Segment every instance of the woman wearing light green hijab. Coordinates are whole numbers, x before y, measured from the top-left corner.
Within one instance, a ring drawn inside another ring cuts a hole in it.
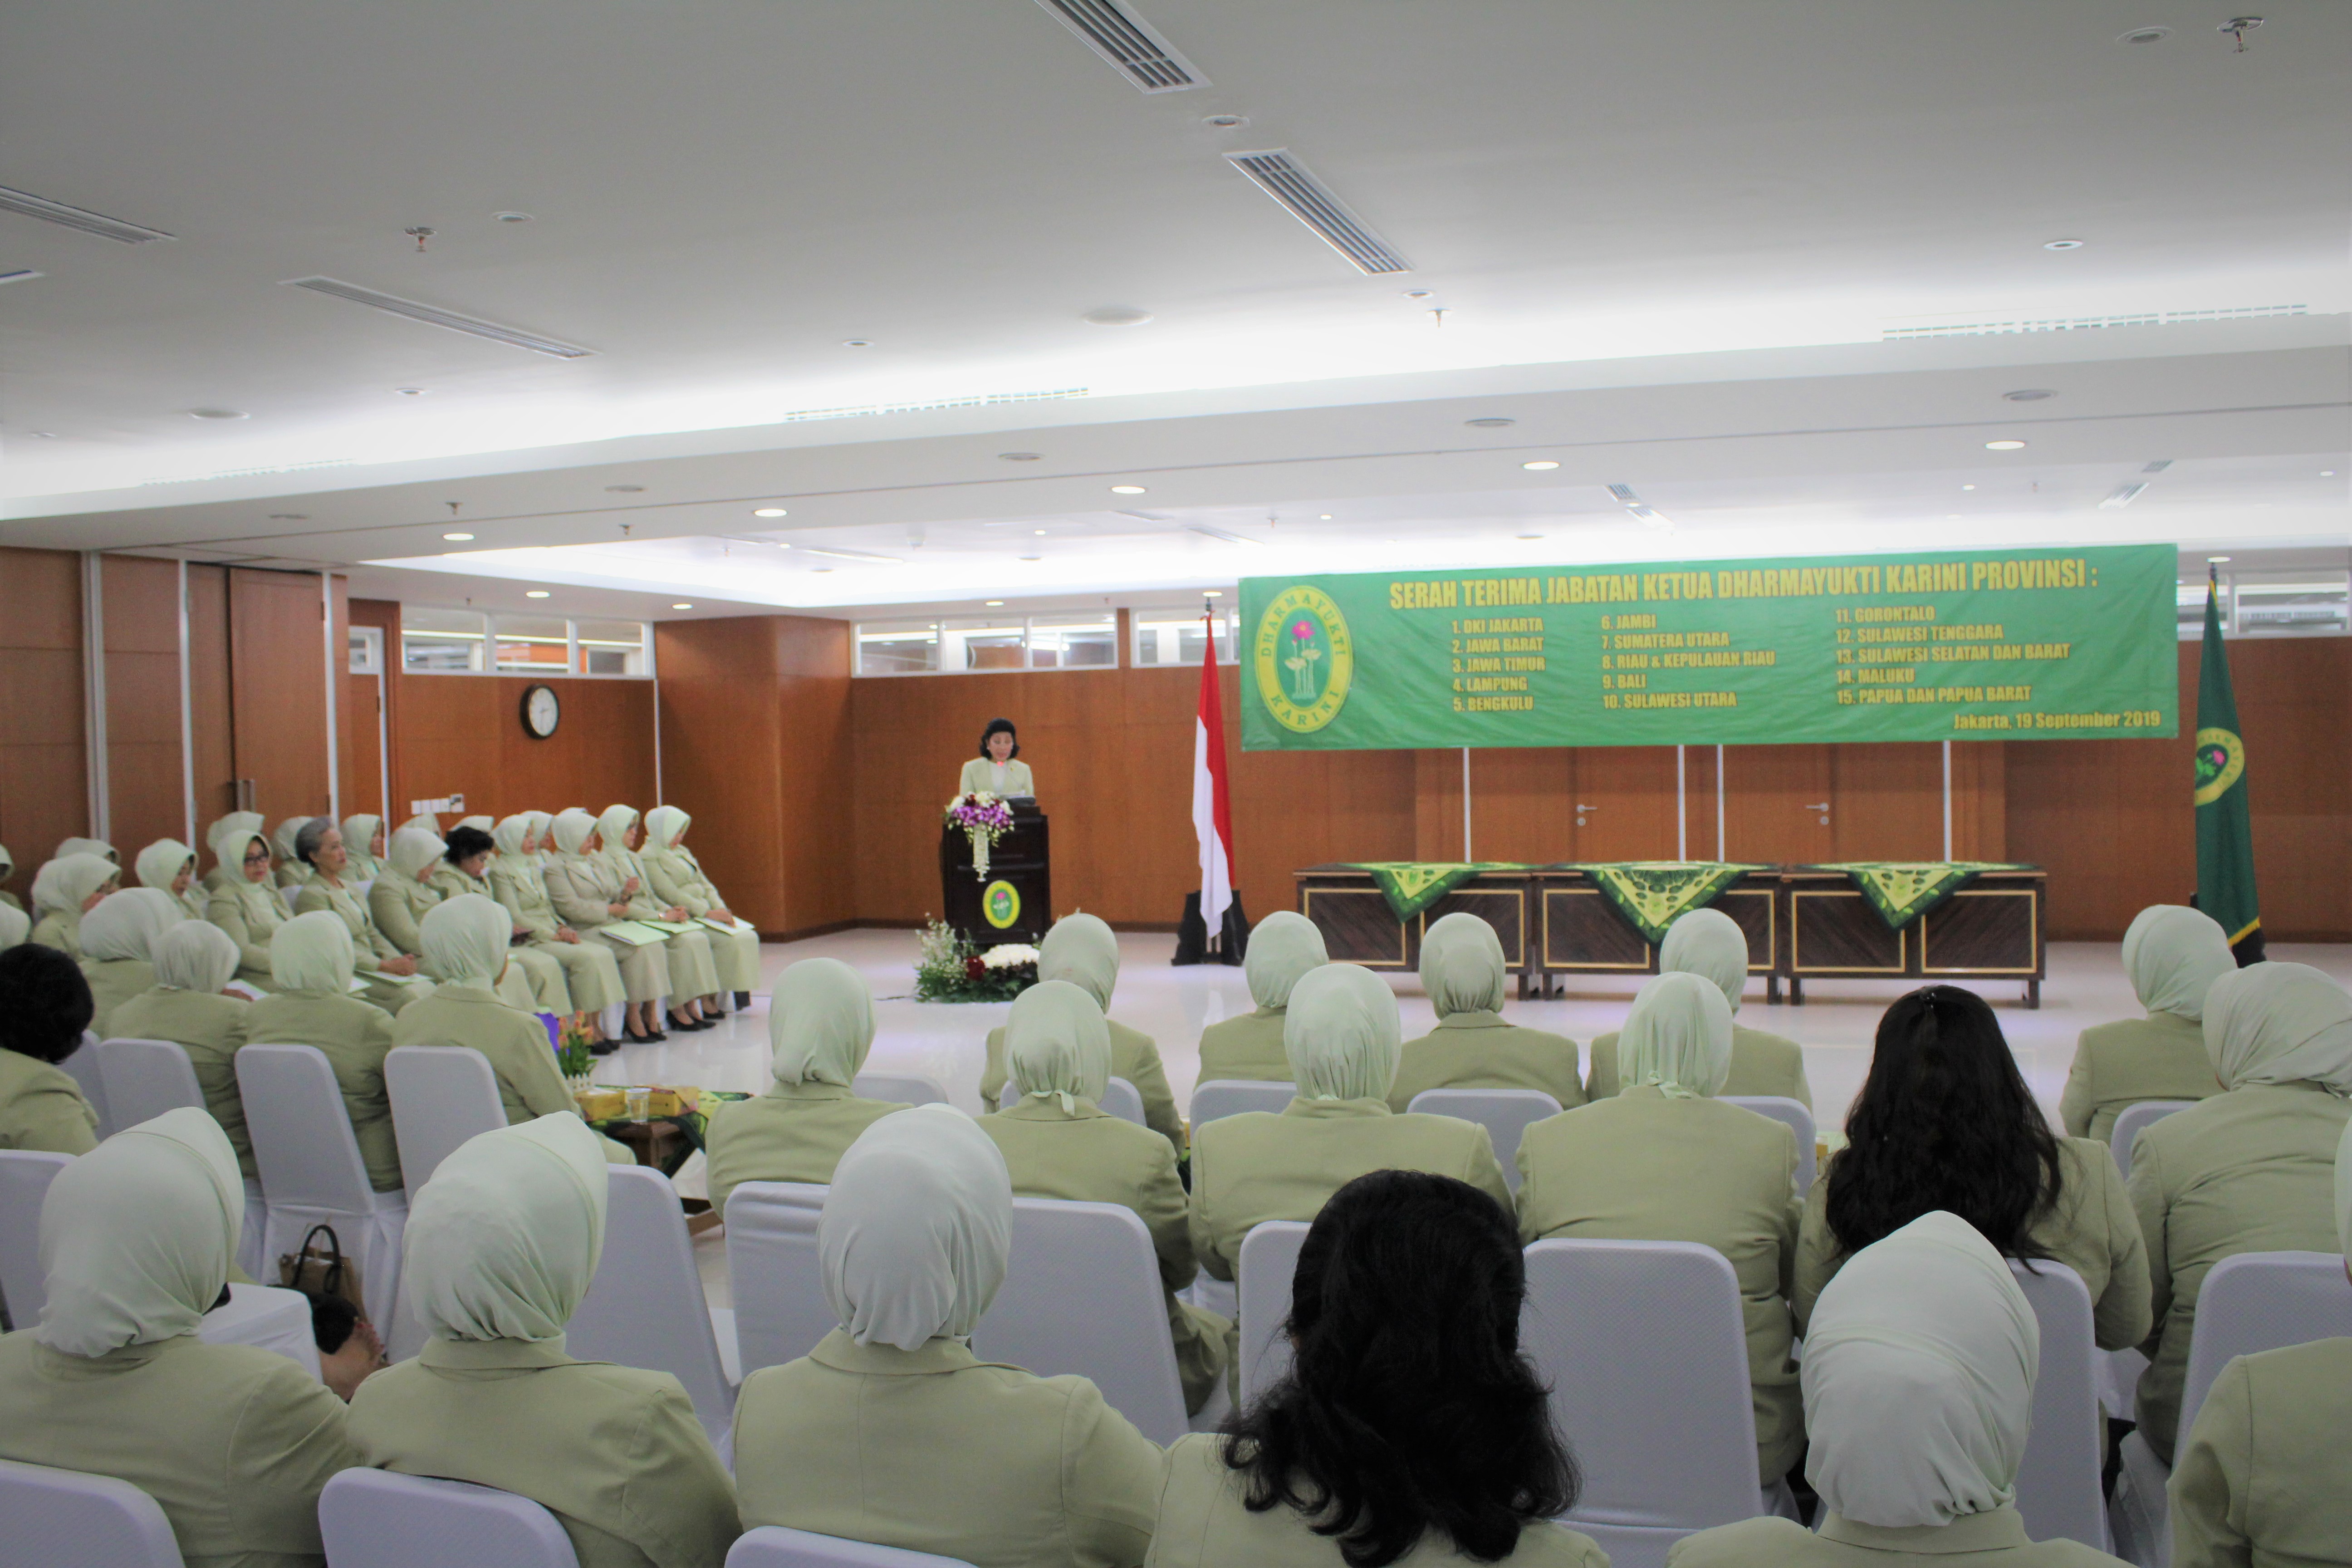
[[[371,882],[378,873],[385,847],[386,831],[383,817],[373,814],[358,814],[343,818],[340,829],[349,859],[347,876],[353,882]]]
[[[110,1017],[121,1005],[155,984],[152,946],[154,938],[178,921],[169,895],[144,887],[110,893],[84,917],[79,934],[82,950],[81,969],[90,987],[95,1010],[89,1027],[101,1040],[111,1037]]]
[[[61,858],[77,854],[93,855],[121,868],[120,856],[114,846],[105,840],[84,837],[70,837],[60,840],[53,858]]]
[[[119,885],[120,868],[100,857],[79,854],[46,862],[37,873],[31,889],[36,920],[29,941],[61,951],[79,961],[80,955],[79,929],[82,917]]]
[[[1089,994],[1066,982],[1046,981],[1025,990],[1012,1005],[1006,1026],[1008,1068],[1021,1098],[1003,1110],[981,1118],[980,1126],[1003,1151],[1016,1195],[1119,1205],[1134,1212],[1151,1234],[1188,1412],[1199,1413],[1226,1370],[1231,1321],[1216,1313],[1181,1302],[1175,1294],[1192,1284],[1197,1266],[1189,1233],[1187,1201],[1171,1147],[1150,1130],[1106,1113],[1098,1106],[1109,1076],[1110,1048],[1107,1024]]]
[[[2200,1100],[2222,1092],[2205,1048],[2202,1026],[2203,1000],[2213,981],[2238,968],[2224,931],[2209,915],[2183,906],[2156,905],[2139,911],[2124,935],[2121,950],[2123,965],[2147,1016],[2084,1029],[2059,1105],[2068,1134],[2107,1142],[2120,1111],[2133,1103],[2152,1100]]]
[[[16,869],[13,855],[5,845],[0,845],[0,883],[4,883],[13,879]],[[22,912],[25,907],[17,895],[0,886],[0,904]]]
[[[140,852],[134,861],[134,872],[141,885],[164,892],[172,898],[181,919],[205,920],[208,894],[197,887],[195,850],[175,839],[164,838],[152,843]]]
[[[244,859],[248,850],[249,841],[261,834],[266,819],[257,812],[242,811],[229,813],[215,820],[206,830],[205,846],[214,855],[215,866],[204,874],[203,882],[207,895],[245,878]]]
[[[1444,1088],[1529,1089],[1549,1094],[1565,1109],[1585,1104],[1576,1043],[1568,1037],[1506,1023],[1500,1016],[1508,985],[1504,951],[1492,926],[1475,914],[1455,911],[1430,924],[1423,938],[1419,966],[1422,983],[1438,1017],[1436,1030],[1402,1047],[1401,1066],[1390,1095],[1391,1109],[1402,1112],[1423,1090]]]
[[[247,1044],[304,1044],[320,1049],[332,1067],[373,1190],[384,1194],[401,1190],[403,1179],[384,1074],[384,1058],[393,1046],[393,1016],[350,992],[355,950],[346,923],[332,911],[316,910],[296,916],[277,931],[272,940],[274,993],[251,1005],[247,1021]]]
[[[246,1043],[250,1004],[243,998],[222,994],[239,965],[236,944],[209,921],[182,921],[158,934],[151,944],[155,983],[150,990],[118,1005],[113,1021],[120,1037],[175,1042],[186,1049],[207,1110],[231,1142],[244,1179],[257,1183],[257,1173],[234,1065],[235,1052]]]
[[[690,911],[655,894],[650,875],[636,849],[643,837],[639,814],[634,807],[617,804],[608,807],[596,821],[601,847],[598,853],[625,889],[627,917],[636,921],[656,920],[677,924],[690,921]],[[709,939],[717,934],[698,925],[670,936],[665,946],[674,991],[670,998],[669,1024],[688,1031],[714,1026],[722,1001]]]
[[[418,926],[425,916],[443,901],[443,891],[428,883],[446,847],[437,836],[404,826],[393,835],[388,855],[369,889],[368,906],[375,929],[403,953],[420,957],[423,946]]]
[[[1201,1267],[1219,1280],[1235,1279],[1241,1242],[1255,1224],[1277,1219],[1311,1222],[1331,1194],[1355,1177],[1378,1169],[1418,1170],[1461,1179],[1490,1194],[1507,1216],[1515,1208],[1486,1128],[1475,1122],[1426,1113],[1393,1114],[1388,1102],[1401,1052],[1401,1028],[1395,996],[1383,980],[1358,965],[1332,963],[1311,971],[1292,988],[1286,1022],[1286,1042],[1297,1095],[1282,1113],[1249,1112],[1219,1119],[1199,1129],[1192,1147],[1190,1232]]]
[[[31,921],[21,909],[12,904],[0,904],[0,951],[18,945],[28,940],[31,928]]]
[[[870,1049],[875,1029],[870,990],[862,975],[840,960],[815,957],[793,963],[777,979],[768,1015],[773,1082],[763,1096],[719,1106],[709,1123],[707,1141],[710,1202],[721,1214],[734,1188],[748,1180],[828,1184],[841,1155],[873,1121],[907,1106],[856,1097],[852,1085]]]
[[[1204,1028],[1199,1043],[1200,1071],[1196,1081],[1235,1080],[1289,1081],[1289,1067],[1283,1043],[1284,1022],[1291,989],[1303,974],[1328,961],[1322,931],[1301,914],[1286,910],[1270,913],[1252,930],[1244,954],[1244,972],[1256,1010]]]
[[[634,890],[600,852],[597,820],[578,808],[570,808],[550,819],[549,835],[554,853],[542,860],[541,873],[551,907],[565,926],[593,936],[604,928],[628,921]],[[632,1043],[648,1043],[665,1037],[658,1026],[660,1000],[674,994],[666,942],[632,943],[615,935],[599,939],[614,953],[628,1003],[625,1036]]]
[[[1748,941],[1738,923],[1718,910],[1706,909],[1685,912],[1671,924],[1658,952],[1661,973],[1689,973],[1703,976],[1721,990],[1734,1016],[1729,1077],[1719,1093],[1736,1097],[1774,1097],[1795,1099],[1811,1110],[1813,1102],[1804,1069],[1802,1047],[1784,1037],[1740,1026],[1737,1021],[1749,965]],[[1598,1100],[1616,1095],[1621,1085],[1618,1033],[1600,1035],[1592,1043],[1586,1089],[1589,1099]]]
[[[1728,1075],[1733,1047],[1731,1014],[1719,988],[1702,975],[1673,972],[1648,980],[1636,996],[1619,1043],[1627,1083],[1620,1093],[1536,1123],[1526,1130],[1517,1153],[1519,1229],[1525,1243],[1550,1237],[1693,1242],[1715,1248],[1730,1263],[1738,1279],[1750,1376],[1760,1485],[1769,1488],[1785,1475],[1804,1446],[1790,1304],[1801,1209],[1793,1188],[1799,1152],[1789,1126],[1717,1099]]]
[[[395,945],[375,926],[371,909],[352,881],[349,851],[339,828],[324,817],[310,820],[297,836],[295,852],[310,873],[294,904],[298,915],[326,911],[341,920],[350,934],[354,954],[353,974],[365,984],[364,1000],[392,1015],[431,990],[431,982],[419,977],[419,961]]]
[[[1117,938],[1106,922],[1090,914],[1076,913],[1056,921],[1039,946],[1039,979],[1069,981],[1087,992],[1107,1016],[1120,964]],[[1107,1017],[1111,1045],[1111,1075],[1134,1084],[1143,1102],[1146,1125],[1167,1139],[1181,1156],[1185,1145],[1182,1127],[1155,1042],[1147,1035]],[[1001,1027],[989,1032],[980,1095],[984,1108],[999,1105],[1007,1076],[1004,1062],[1004,1031]]]
[[[242,875],[215,887],[207,904],[207,919],[236,942],[240,952],[238,979],[262,992],[272,988],[268,943],[276,930],[291,917],[271,878],[269,849],[258,833],[248,836],[241,854]],[[239,853],[235,844],[225,844],[230,853]]]
[[[592,1044],[601,1044],[604,1038],[600,1020],[603,1010],[628,999],[616,959],[609,943],[586,942],[557,916],[548,895],[539,855],[540,846],[526,815],[513,815],[500,821],[492,831],[497,853],[487,869],[492,895],[509,912],[517,927],[526,931],[529,948],[559,964],[572,1003]]]
[[[307,816],[294,816],[282,821],[274,831],[270,840],[277,860],[276,882],[279,888],[300,887],[309,881],[310,868],[299,858],[297,850],[297,839],[302,829],[314,819]]]
[[[110,1476],[133,1484],[159,1503],[189,1568],[324,1568],[316,1507],[331,1477],[361,1462],[346,1437],[346,1408],[331,1391],[287,1356],[248,1346],[205,1343],[196,1332],[230,1278],[246,1212],[234,1155],[220,1130],[203,1111],[181,1108],[119,1133],[56,1174],[41,1209],[38,1247],[47,1296],[39,1328],[0,1338],[0,1458]]]
[[[487,872],[497,850],[488,830],[475,827],[469,819],[453,826],[440,860],[423,879],[446,899],[470,893],[498,901]],[[509,931],[509,978],[519,975],[530,999],[523,1009],[570,1020],[578,1012],[566,983],[564,968],[552,955],[520,942],[528,931],[517,921]]]
[[[607,1176],[596,1138],[573,1116],[551,1115],[472,1138],[449,1155],[418,1194],[404,1232],[404,1291],[430,1334],[419,1354],[367,1379],[353,1394],[348,1431],[362,1464],[400,1473],[459,1480],[529,1497],[554,1513],[583,1568],[719,1568],[739,1531],[733,1487],[684,1389],[671,1373],[577,1360],[566,1352],[564,1329],[593,1281],[604,1243]]]
[[[760,976],[760,939],[757,931],[731,912],[693,852],[682,842],[691,822],[689,815],[676,806],[658,805],[645,816],[646,843],[639,856],[650,889],[657,899],[686,910],[692,916],[734,926],[725,932],[705,929],[720,987],[733,992],[737,1007],[747,1007]]]
[[[2143,1129],[2135,1142],[2127,1189],[2147,1247],[2159,1344],[2137,1387],[2139,1435],[2159,1457],[2170,1463],[2199,1292],[2210,1268],[2227,1257],[2248,1252],[2331,1250],[2336,1244],[2334,1206],[2336,1152],[2352,1113],[2352,997],[2326,973],[2304,964],[2271,962],[2231,971],[2213,982],[2204,997],[2203,1026],[2210,1058],[2225,1090]]]

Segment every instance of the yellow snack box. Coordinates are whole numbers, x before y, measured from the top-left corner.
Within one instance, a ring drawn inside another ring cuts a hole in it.
[[[575,1091],[574,1099],[583,1118],[591,1121],[602,1121],[623,1116],[626,1108],[626,1096],[622,1089],[599,1087]]]
[[[675,1117],[695,1110],[698,1105],[698,1091],[691,1086],[668,1087],[654,1086],[648,1091],[647,1114],[652,1117]]]

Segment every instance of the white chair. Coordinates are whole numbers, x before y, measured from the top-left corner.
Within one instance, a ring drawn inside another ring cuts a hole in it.
[[[185,1048],[175,1042],[133,1037],[115,1037],[100,1041],[91,1049],[110,1112],[120,1117],[121,1127],[134,1126],[176,1108],[205,1109],[205,1103]]]
[[[58,1065],[75,1079],[98,1117],[97,1137],[102,1142],[121,1125],[111,1114],[94,1048],[99,1042],[96,1034],[85,1030],[80,1047]]]
[[[1195,1088],[1191,1102],[1191,1126],[1196,1130],[1211,1121],[1237,1113],[1255,1111],[1282,1112],[1297,1095],[1296,1086],[1288,1082],[1220,1079],[1201,1083]]]
[[[779,1526],[763,1526],[748,1531],[738,1539],[726,1558],[725,1568],[971,1568],[964,1560],[814,1533]]]
[[[197,1337],[205,1343],[243,1345],[281,1354],[304,1368],[313,1380],[322,1376],[310,1299],[299,1292],[277,1287],[232,1282],[228,1287],[230,1300],[207,1311],[197,1327]]]
[[[301,893],[304,889],[299,886],[288,886],[278,889],[282,900],[286,908],[288,915],[291,917],[298,913],[297,905]]]
[[[1139,1092],[1130,1081],[1115,1077],[1108,1079],[1105,1091],[1098,1104],[1098,1109],[1110,1115],[1139,1126],[1145,1124],[1143,1108]],[[1010,1108],[1021,1099],[1021,1091],[1009,1079],[1000,1094],[999,1110]]]
[[[376,1194],[371,1187],[336,1078],[325,1055],[315,1047],[295,1044],[246,1045],[235,1056],[241,1099],[268,1208],[265,1258],[269,1263],[298,1249],[312,1225],[333,1226],[346,1255],[358,1263],[368,1318],[379,1326],[393,1323],[406,1205],[401,1194]]]
[[[1793,1512],[1781,1488],[1770,1498],[1759,1492],[1749,1377],[1737,1277],[1721,1253],[1695,1243],[1553,1238],[1526,1248],[1528,1291],[1521,1343],[1551,1389],[1551,1410],[1584,1472],[1584,1493],[1565,1523],[1594,1539],[1620,1568],[1661,1568],[1674,1542],[1691,1532],[1774,1511]]]
[[[1149,1230],[1132,1211],[1120,1205],[1015,1196],[1007,1278],[971,1337],[983,1360],[1008,1362],[1043,1377],[1074,1373],[1092,1380],[1108,1402],[1154,1442],[1165,1446],[1188,1433],[1189,1426],[1158,1266]]]
[[[672,1373],[683,1384],[714,1444],[722,1443],[731,1428],[736,1381],[727,1364],[735,1351],[733,1312],[708,1307],[678,1197],[667,1177],[647,1166],[608,1167],[608,1205],[604,1256],[590,1289],[567,1327],[567,1343],[574,1356]]]
[[[924,1074],[858,1073],[853,1080],[852,1092],[858,1098],[918,1106],[937,1103],[950,1103],[946,1089],[936,1079]]]
[[[69,1163],[73,1156],[53,1152],[0,1150],[0,1302],[5,1303],[13,1327],[20,1331],[36,1327],[46,1300],[45,1279],[39,1262],[37,1239],[40,1211],[51,1179]]]
[[[1266,1221],[1252,1227],[1243,1241],[1238,1268],[1239,1398],[1244,1407],[1287,1373],[1292,1359],[1291,1348],[1280,1331],[1291,1310],[1294,1277],[1298,1255],[1311,1226],[1304,1221]]]
[[[2093,1302],[2078,1274],[2063,1264],[2042,1259],[2029,1265],[2011,1259],[2011,1269],[2034,1311],[2039,1330],[2040,1356],[2029,1436],[2016,1481],[2017,1505],[2030,1535],[2036,1541],[2068,1539],[2105,1552],[2111,1541],[2103,1487],[2105,1418],[2099,1403]]]
[[[1723,1096],[1724,1102],[1735,1105],[1789,1125],[1795,1136],[1797,1162],[1796,1190],[1801,1196],[1809,1192],[1817,1173],[1817,1131],[1813,1117],[1802,1102],[1790,1098],[1761,1096],[1752,1097]]]
[[[745,1377],[762,1367],[787,1363],[805,1355],[839,1323],[826,1298],[817,1242],[817,1226],[828,1188],[823,1185],[778,1183],[745,1183],[733,1189],[725,1206],[725,1238],[734,1306],[739,1375]]]
[[[61,1564],[89,1565],[92,1568],[183,1568],[184,1562],[169,1522],[154,1499],[123,1479],[0,1459],[0,1568],[58,1568]]]
[[[327,1561],[338,1568],[578,1568],[578,1558],[563,1528],[543,1505],[515,1494],[464,1482],[362,1468],[341,1470],[328,1481],[319,1499],[319,1517]]]
[[[395,1047],[385,1056],[384,1075],[407,1201],[413,1204],[419,1190],[447,1156],[472,1137],[509,1126],[494,1071],[483,1055],[468,1047],[422,1046]]]
[[[2118,1114],[2110,1137],[2111,1152],[2122,1174],[2127,1179],[2131,1169],[2133,1145],[2138,1133],[2148,1126],[2197,1102],[2186,1100],[2144,1100],[2126,1106]]]
[[[1408,1106],[1409,1112],[1438,1114],[1477,1122],[1487,1129],[1494,1151],[1511,1192],[1517,1192],[1521,1179],[1516,1158],[1526,1128],[1561,1112],[1560,1103],[1548,1093],[1524,1089],[1445,1088],[1425,1090],[1414,1096]]]

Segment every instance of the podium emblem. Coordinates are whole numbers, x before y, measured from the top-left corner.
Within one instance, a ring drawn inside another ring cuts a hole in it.
[[[1270,716],[1287,729],[1303,733],[1320,730],[1337,716],[1346,700],[1352,676],[1353,647],[1349,626],[1336,602],[1320,589],[1301,584],[1284,590],[1266,605],[1253,634],[1254,670],[1258,693]]]
[[[1021,901],[1018,892],[1010,882],[1000,879],[990,884],[982,892],[982,904],[983,917],[994,929],[1003,930],[1012,927],[1019,919]]]

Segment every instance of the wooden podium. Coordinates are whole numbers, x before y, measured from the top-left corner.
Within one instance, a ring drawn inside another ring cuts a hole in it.
[[[971,841],[963,830],[942,825],[940,847],[943,921],[982,951],[1003,943],[1037,943],[1053,922],[1048,821],[1033,799],[1008,800],[1014,820],[1013,827],[992,846],[986,879],[974,876]]]

